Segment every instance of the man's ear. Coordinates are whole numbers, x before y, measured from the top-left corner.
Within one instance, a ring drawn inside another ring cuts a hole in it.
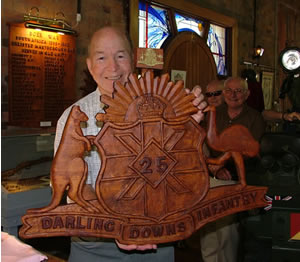
[[[247,99],[248,98],[250,94],[250,90],[248,89],[247,88],[246,97],[246,101]]]
[[[90,57],[86,58],[86,63],[89,71],[92,76],[92,72],[91,67],[92,67],[91,63],[92,63],[90,58],[88,58]]]

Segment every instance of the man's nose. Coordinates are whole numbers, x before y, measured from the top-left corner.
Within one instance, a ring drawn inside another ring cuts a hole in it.
[[[111,71],[116,71],[118,67],[118,63],[117,62],[114,58],[110,58],[108,62],[108,66]]]
[[[232,90],[231,94],[234,98],[235,97],[237,96],[237,92],[234,90]]]

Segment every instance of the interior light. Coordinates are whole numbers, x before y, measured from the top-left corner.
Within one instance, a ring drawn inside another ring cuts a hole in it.
[[[25,27],[37,30],[43,30],[53,32],[61,32],[59,33],[65,34],[76,35],[76,31],[69,29],[65,28],[61,28],[48,25],[46,25],[35,23],[29,22],[25,22]]]
[[[291,73],[294,74],[298,72],[300,68],[300,49],[297,47],[288,47],[281,51],[281,52],[279,56],[279,62],[280,64],[287,73]]]
[[[258,46],[254,48],[254,57],[257,58],[261,57],[262,56],[264,52],[264,48],[262,46],[258,45]]]
[[[32,7],[28,15],[24,15],[25,27],[41,31],[42,30],[53,32],[55,32],[61,34],[77,35],[76,31],[72,30],[71,26],[63,19],[57,19],[56,16],[59,14],[63,16],[64,19],[64,16],[62,12],[57,13],[55,17],[54,19],[47,18],[43,17],[39,17],[39,9],[36,7]],[[35,10],[38,14],[35,16],[31,15],[31,10]]]
[[[285,95],[289,93],[293,88],[299,88],[299,84],[300,62],[300,48],[296,47],[287,47],[281,51],[279,57],[279,62],[283,69],[287,74],[287,76],[285,80],[284,80],[280,89],[279,98],[285,98]],[[293,107],[297,108],[299,107],[298,100],[293,97],[290,97],[291,102],[293,106]]]

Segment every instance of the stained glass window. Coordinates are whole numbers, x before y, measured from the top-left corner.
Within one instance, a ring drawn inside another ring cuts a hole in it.
[[[160,48],[163,43],[167,38],[170,34],[169,26],[167,16],[167,10],[147,3],[140,1],[139,4],[139,47],[154,48]]]
[[[227,75],[226,64],[226,53],[225,55],[226,48],[226,29],[222,27],[215,25],[211,24],[210,27],[208,35],[207,44],[209,47],[212,53],[217,67],[217,71],[219,75]]]
[[[164,42],[171,34],[169,19],[169,9],[154,5],[142,0],[139,3],[139,47],[154,48],[160,48]],[[218,75],[227,75],[226,62],[226,51],[227,53],[226,44],[226,28],[214,24],[210,24],[207,41],[207,44],[211,51],[215,61],[217,69]],[[197,33],[200,37],[204,37],[205,30],[204,26],[207,21],[202,21],[201,18],[197,19],[197,18],[175,12],[175,19],[178,32],[187,31],[191,31]]]
[[[204,33],[204,22],[200,20],[199,20],[186,16],[176,13],[175,12],[175,17],[177,28],[179,32],[184,31],[192,31],[196,33],[200,36],[202,37]]]

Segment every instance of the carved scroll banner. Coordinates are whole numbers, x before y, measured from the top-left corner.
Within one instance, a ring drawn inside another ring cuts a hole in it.
[[[29,127],[54,126],[65,108],[73,103],[76,97],[75,87],[75,51],[76,37],[69,35],[62,35],[54,32],[40,31],[26,28],[22,22],[21,24],[9,24],[9,105],[9,119],[10,125]]]
[[[214,160],[205,157],[202,149],[206,136],[211,130],[206,131],[190,116],[199,110],[193,105],[194,95],[185,93],[182,82],[171,83],[167,74],[154,78],[150,71],[139,79],[134,74],[129,77],[128,83],[124,86],[118,82],[113,98],[103,95],[100,100],[107,105],[106,114],[96,114],[96,119],[105,123],[98,136],[83,136],[80,126],[80,121],[86,121],[87,117],[77,105],[73,107],[67,121],[60,145],[54,159],[51,171],[51,180],[53,187],[53,195],[51,203],[47,206],[39,209],[30,209],[22,219],[23,225],[20,231],[20,236],[26,238],[60,236],[87,236],[113,238],[124,244],[165,243],[187,238],[194,232],[209,222],[234,213],[268,205],[264,197],[268,188],[245,185],[242,158],[238,148],[233,152],[224,152],[226,159],[235,158],[241,181],[236,184],[210,188],[210,180],[207,165],[213,164]],[[83,186],[86,180],[87,168],[84,159],[85,152],[90,150],[92,144],[96,146],[102,162],[95,186],[95,196],[91,198],[83,193]],[[65,188],[70,188],[68,195],[75,203],[59,206]],[[212,120],[210,128],[216,128]],[[219,158],[216,162],[221,163]]]

